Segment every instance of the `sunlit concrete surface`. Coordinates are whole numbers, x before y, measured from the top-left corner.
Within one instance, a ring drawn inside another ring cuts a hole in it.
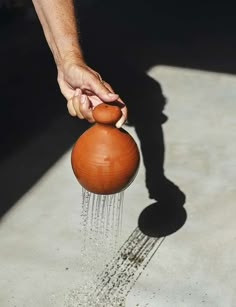
[[[235,219],[236,213],[235,198],[236,167],[235,163],[236,151],[235,136],[236,128],[236,76],[170,67],[158,66],[153,68],[147,73],[160,83],[164,94],[168,101],[164,112],[168,117],[168,121],[163,125],[165,140],[165,168],[167,177],[177,185],[186,195],[185,209],[187,213],[187,219],[184,225],[176,232],[166,237],[128,295],[126,301],[126,307],[166,307],[180,306],[193,307],[201,306],[218,307],[234,307],[236,299],[236,240]],[[81,190],[70,168],[70,150],[56,162],[48,171],[0,220],[0,307],[37,307],[64,306],[65,298],[71,290],[79,286],[82,279],[81,267],[83,263],[80,252],[83,239],[80,232]],[[149,199],[145,184],[145,171],[142,162],[137,178],[125,193],[121,244],[127,239],[136,227],[138,218],[143,209],[155,201]],[[9,157],[0,167],[0,172],[20,163],[20,158],[28,151],[34,152],[40,144],[40,140],[50,137],[50,131],[24,147],[18,155]],[[138,140],[132,127],[125,127],[129,132]],[[56,132],[56,125],[60,126],[60,117],[51,129]],[[23,172],[11,175],[24,176]],[[155,136],[155,130],[149,133]],[[9,187],[9,194],[14,186]]]

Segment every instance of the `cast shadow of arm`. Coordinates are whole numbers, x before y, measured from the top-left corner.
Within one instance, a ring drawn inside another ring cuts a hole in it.
[[[185,194],[173,182],[166,178],[164,170],[164,164],[165,148],[164,135],[162,125],[167,121],[167,117],[163,113],[166,103],[166,99],[163,94],[162,89],[160,84],[144,73],[142,74],[137,74],[132,79],[136,86],[129,87],[129,92],[126,97],[129,113],[129,123],[133,125],[140,141],[141,150],[146,171],[146,186],[149,193],[149,197],[157,201],[143,210],[139,217],[138,222],[139,229],[146,235],[150,237],[163,237],[171,234],[175,232],[183,226],[187,218],[187,214],[183,206],[185,202]]]
[[[145,180],[150,199],[156,200],[156,202],[144,209],[139,218],[138,224],[141,231],[145,234],[151,236],[159,237],[168,235],[176,231],[183,226],[187,217],[186,211],[183,207],[186,198],[184,193],[179,189],[180,188],[165,176],[164,165],[165,148],[164,135],[162,125],[168,120],[167,116],[163,113],[167,100],[164,96],[160,83],[153,79],[144,72],[136,71],[133,67],[116,62],[115,68],[113,63],[113,70],[104,72],[105,75],[126,103],[128,108],[128,125],[134,126],[136,132],[140,142],[141,151],[145,168]],[[126,68],[124,73],[122,67]]]

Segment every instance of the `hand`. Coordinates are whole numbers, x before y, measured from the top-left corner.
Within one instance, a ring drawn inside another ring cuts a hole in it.
[[[92,109],[99,104],[104,102],[106,103],[118,101],[124,106],[121,109],[123,114],[120,120],[116,124],[117,127],[120,128],[127,118],[127,109],[123,101],[119,97],[119,95],[115,94],[111,86],[107,82],[103,81],[100,75],[95,71],[89,67],[81,60],[74,61],[66,61],[64,65],[58,68],[58,82],[62,93],[67,100],[67,106],[69,113],[73,116],[77,116],[82,119],[86,119],[90,122],[95,122],[92,113]]]

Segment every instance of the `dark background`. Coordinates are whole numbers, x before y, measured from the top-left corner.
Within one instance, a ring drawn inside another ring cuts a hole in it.
[[[100,72],[104,80],[108,81],[127,103],[130,111],[129,124],[134,125],[139,137],[145,139],[147,144],[143,144],[143,150],[153,143],[147,130],[142,136],[144,123],[154,124],[160,144],[156,144],[159,165],[155,166],[155,172],[164,177],[164,139],[161,126],[168,119],[163,110],[169,97],[163,97],[160,84],[147,76],[145,72],[154,65],[167,65],[234,74],[236,70],[236,19],[234,6],[226,2],[208,4],[197,2],[180,3],[180,1],[121,1],[106,1],[91,1],[90,5],[82,5],[77,11],[78,22],[81,30],[80,38],[87,63]],[[46,171],[54,163],[67,151],[82,131],[88,127],[87,123],[70,117],[67,113],[66,103],[59,90],[56,79],[56,68],[39,23],[30,4],[16,8],[0,8],[0,99],[1,103],[0,120],[0,216],[4,214]],[[140,112],[140,107],[146,103],[151,105],[151,111]],[[38,145],[30,150],[25,150],[35,140]],[[148,170],[149,159],[154,160],[147,151],[146,166]],[[41,135],[49,133],[50,137],[40,139]],[[146,182],[150,194],[152,182]],[[149,116],[154,113],[159,114],[156,119]]]

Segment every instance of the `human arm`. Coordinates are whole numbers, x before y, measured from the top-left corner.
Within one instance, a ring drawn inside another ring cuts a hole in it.
[[[58,75],[58,82],[62,93],[67,100],[67,105],[69,113],[73,116],[77,116],[80,118],[84,118],[91,122],[94,121],[92,114],[92,108],[97,105],[103,102],[111,103],[118,100],[123,104],[122,111],[123,115],[117,124],[118,128],[122,125],[126,119],[127,115],[127,110],[124,104],[108,83],[103,81],[100,75],[86,64],[79,44],[77,27],[74,9],[73,0],[32,0],[43,29],[46,39],[51,50],[57,67]]]

